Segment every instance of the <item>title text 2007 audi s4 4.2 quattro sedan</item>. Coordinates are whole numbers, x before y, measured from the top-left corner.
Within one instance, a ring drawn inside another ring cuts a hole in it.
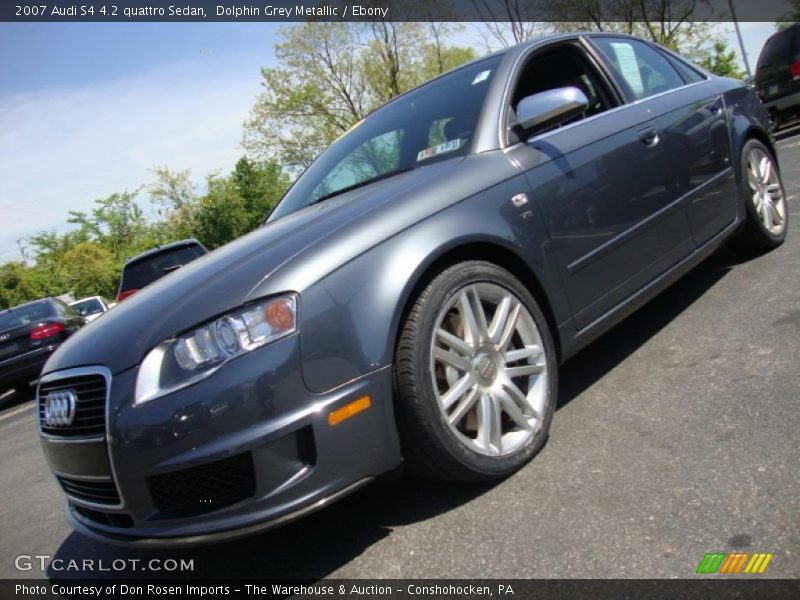
[[[145,545],[208,542],[259,531],[325,505],[402,464],[419,475],[446,480],[479,481],[504,477],[527,463],[544,445],[556,404],[558,365],[733,237],[746,250],[760,253],[781,244],[787,232],[787,206],[764,110],[754,93],[740,82],[710,75],[663,48],[630,37],[588,34],[545,38],[474,61],[399,97],[375,111],[324,151],[294,184],[262,227],[156,282],[68,340],[48,361],[38,387],[40,433],[46,457],[68,499],[68,521],[83,534],[115,542]]]

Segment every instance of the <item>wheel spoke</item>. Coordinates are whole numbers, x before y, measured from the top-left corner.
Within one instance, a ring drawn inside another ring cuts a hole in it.
[[[774,226],[779,226],[783,221],[783,217],[780,213],[776,204],[776,203],[771,200],[767,200],[766,205],[767,203],[768,210],[771,216],[771,222],[774,223]]]
[[[481,340],[481,333],[476,315],[470,300],[467,290],[462,290],[459,295],[458,304],[461,317],[464,324],[465,334],[467,334],[472,344],[475,345],[479,344]]]
[[[758,158],[755,152],[751,154],[751,159],[749,162],[749,170],[753,177],[756,181],[760,180],[760,173],[758,167]]]
[[[479,392],[477,386],[473,386],[458,404],[451,415],[448,418],[449,423],[454,426],[458,424],[474,406],[479,397]]]
[[[758,176],[752,169],[748,169],[748,174],[747,172],[749,186],[753,192],[757,191]]]
[[[448,346],[448,347],[462,355],[470,355],[474,348],[467,342],[461,338],[439,327],[436,331],[437,337]]]
[[[529,421],[529,418],[525,416],[520,408],[512,399],[505,390],[501,390],[496,391],[497,399],[504,412],[521,428],[528,431],[532,431],[533,427]]]
[[[543,353],[541,347],[537,345],[531,345],[518,349],[510,350],[504,354],[504,359],[506,363],[512,363],[534,357],[539,356]]]
[[[772,166],[771,162],[767,156],[764,156],[761,160],[760,164],[761,180],[763,183],[767,183],[771,174],[771,170]]]
[[[469,370],[470,366],[468,359],[437,346],[434,346],[433,351],[433,355],[434,359],[460,370],[465,371]]]
[[[497,344],[499,350],[504,351],[508,346],[513,336],[519,317],[522,306],[519,302],[515,302],[515,304],[511,310],[506,322],[503,332]]]
[[[473,376],[469,373],[468,373],[462,377],[443,395],[442,395],[440,400],[443,408],[447,410],[467,392],[475,383]]]
[[[528,376],[541,373],[544,369],[544,364],[529,364],[521,366],[506,368],[506,373],[509,378]]]
[[[491,323],[488,329],[488,337],[491,342],[496,343],[498,342],[503,331],[510,311],[513,304],[513,298],[508,294],[506,294],[497,306]]]
[[[772,193],[780,191],[780,184],[778,183],[772,183],[768,185],[765,188],[767,192]]]
[[[488,394],[484,394],[481,398],[478,413],[478,423],[477,442],[487,453],[496,454],[502,451],[502,436],[500,412],[497,402]]]
[[[481,298],[477,288],[474,286],[469,289],[468,294],[471,298],[473,310],[476,317],[476,321],[480,338],[482,340],[488,339],[488,326],[485,312]]]
[[[541,418],[539,410],[533,406],[531,404],[528,398],[513,381],[510,380],[504,383],[503,388],[510,398],[520,409],[524,413],[529,413],[536,418]]]
[[[774,226],[772,219],[771,213],[769,207],[769,201],[765,200],[766,201],[762,201],[761,210],[762,220],[767,228],[767,229],[771,230]]]

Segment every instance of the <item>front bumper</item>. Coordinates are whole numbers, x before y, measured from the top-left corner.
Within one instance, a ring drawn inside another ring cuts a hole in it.
[[[401,463],[399,445],[394,424],[390,367],[381,368],[320,395],[305,388],[300,371],[299,336],[294,335],[230,362],[211,377],[192,386],[137,407],[132,406],[136,368],[112,376],[107,403],[107,435],[87,439],[62,439],[42,433],[43,447],[51,468],[61,481],[108,480],[115,482],[119,502],[102,505],[74,495],[68,486],[67,520],[80,532],[112,543],[144,546],[202,544],[231,539],[273,527],[330,503]],[[327,421],[331,411],[369,394],[372,407],[332,427]],[[71,376],[68,371],[47,375],[43,380]],[[235,479],[232,475],[227,461],[237,462]],[[243,463],[253,479],[243,482]]]
[[[57,344],[43,347],[0,361],[0,391],[8,384],[18,383],[27,380],[33,381],[38,378],[48,358],[58,346]]]

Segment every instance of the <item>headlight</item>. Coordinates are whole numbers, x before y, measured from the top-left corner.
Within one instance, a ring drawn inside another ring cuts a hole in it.
[[[150,351],[141,364],[137,378],[134,404],[138,405],[187,386],[211,375],[227,361],[261,347],[296,331],[297,317],[297,298],[293,293],[254,303],[231,312],[173,339],[163,342]]]

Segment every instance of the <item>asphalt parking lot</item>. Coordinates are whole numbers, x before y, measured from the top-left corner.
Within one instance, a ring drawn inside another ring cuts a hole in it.
[[[194,550],[147,552],[110,547],[73,533],[62,517],[63,500],[40,451],[31,399],[18,396],[0,399],[0,577],[87,576],[92,574],[14,569],[15,556],[41,554],[63,559],[192,558],[196,577],[368,578],[457,577],[538,578],[581,577],[692,577],[706,551],[774,552],[764,577],[800,577],[800,267],[800,137],[796,131],[780,134],[779,153],[793,224],[788,240],[778,251],[747,261],[726,248],[562,367],[559,407],[548,444],[534,461],[514,476],[494,486],[447,486],[412,480],[373,485],[323,511],[279,530],[237,542]],[[136,572],[137,577],[165,575]],[[97,573],[106,578],[125,574]]]

